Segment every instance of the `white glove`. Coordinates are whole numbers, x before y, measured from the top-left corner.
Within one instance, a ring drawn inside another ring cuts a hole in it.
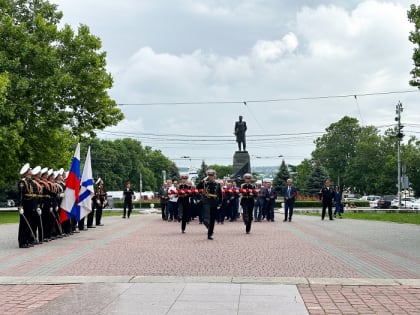
[[[24,214],[24,210],[23,209],[19,207],[18,210],[20,215],[23,215]]]
[[[64,196],[64,193],[60,193],[59,196],[61,198],[65,197]]]
[[[53,207],[50,207],[49,211],[51,212],[49,213],[53,213]]]
[[[59,209],[57,205],[55,208],[55,212],[58,212]]]
[[[42,210],[39,208],[37,208],[37,212],[39,216],[40,215],[42,214]]]

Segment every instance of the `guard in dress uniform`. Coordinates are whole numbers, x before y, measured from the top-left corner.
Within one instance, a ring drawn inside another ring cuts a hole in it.
[[[53,187],[48,180],[48,168],[46,167],[41,170],[41,177],[39,182],[42,186],[42,190],[40,202],[40,207],[42,212],[41,215],[42,226],[43,236],[43,241],[47,242],[50,241],[53,224],[53,222],[50,211],[51,207],[51,200],[53,197],[54,192],[53,191]]]
[[[21,168],[20,173],[23,177],[18,184],[18,193],[19,197],[18,202],[18,209],[20,216],[18,235],[18,242],[20,248],[27,248],[33,246],[34,237],[32,229],[30,225],[30,219],[33,215],[34,209],[34,200],[36,196],[34,192],[35,185],[32,181],[31,176],[31,169],[29,163],[27,163]]]
[[[34,233],[38,238],[37,244],[43,244],[43,232],[42,217],[41,219],[42,214],[41,205],[43,197],[43,188],[40,182],[41,178],[41,166],[36,166],[32,171],[32,179],[34,184],[35,189],[34,191],[36,195],[34,206],[34,215],[32,218],[31,225]]]
[[[207,177],[202,180],[197,186],[197,189],[202,190],[202,198],[204,214],[203,223],[207,227],[208,231],[208,239],[213,241],[213,236],[214,226],[217,214],[217,212],[220,208],[222,204],[222,193],[220,184],[215,181],[216,174],[215,170],[209,169],[207,172]]]
[[[320,199],[322,202],[322,220],[324,220],[326,212],[327,207],[328,209],[329,219],[333,221],[332,212],[332,201],[335,197],[335,193],[334,189],[330,186],[331,184],[329,179],[325,179],[325,186],[320,190],[319,195]]]
[[[94,197],[92,198],[93,202],[93,206],[96,210],[95,218],[96,224],[96,226],[104,226],[101,222],[103,208],[106,206],[107,202],[107,193],[103,182],[101,178],[99,178],[96,183],[97,187],[96,186]]]
[[[168,204],[168,186],[169,188],[168,182],[164,182],[160,189],[159,190],[160,205],[161,211],[162,220],[167,220],[168,216],[168,208],[167,210]]]
[[[251,225],[253,218],[254,201],[254,197],[257,193],[255,185],[251,183],[252,176],[250,173],[246,173],[243,177],[244,182],[241,186],[240,191],[242,197],[240,203],[243,210],[243,220],[246,227],[246,234],[249,234],[251,229]]]
[[[178,187],[178,211],[179,219],[181,219],[181,227],[182,233],[185,233],[185,230],[187,222],[189,222],[190,218],[190,196],[191,186],[187,184],[188,179],[188,175],[182,175],[181,178],[181,182]]]
[[[126,214],[127,214],[127,218],[131,218],[130,217],[133,207],[133,203],[134,195],[135,197],[134,191],[131,187],[131,182],[129,181],[126,182],[126,187],[123,192],[123,199],[124,203],[123,210],[123,217],[121,218],[126,218]],[[128,207],[128,211],[127,213],[127,209]]]

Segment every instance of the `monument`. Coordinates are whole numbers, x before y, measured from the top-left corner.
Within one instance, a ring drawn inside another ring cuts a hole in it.
[[[251,172],[250,159],[249,153],[246,150],[246,134],[247,128],[245,120],[244,122],[242,116],[239,116],[239,121],[235,121],[234,133],[236,137],[236,141],[238,144],[238,151],[235,152],[233,158],[233,172],[232,179],[241,180],[244,174]]]

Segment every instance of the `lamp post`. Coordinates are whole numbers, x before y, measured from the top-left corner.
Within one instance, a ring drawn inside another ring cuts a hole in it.
[[[139,207],[141,210],[142,194],[141,196],[142,190],[142,174],[140,171],[139,178],[139,183],[140,191],[139,196],[140,194],[139,201]]]
[[[404,135],[402,132],[403,126],[402,124],[401,126],[401,113],[403,112],[403,108],[401,103],[400,100],[396,106],[396,114],[395,121],[397,121],[397,156],[398,172],[397,170],[398,176],[397,180],[398,194],[398,207],[402,206],[401,205],[401,152],[400,143]]]

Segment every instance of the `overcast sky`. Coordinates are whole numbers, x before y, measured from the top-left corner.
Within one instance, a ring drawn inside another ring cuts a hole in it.
[[[412,58],[413,44],[407,39],[413,27],[407,20],[407,10],[413,1],[395,0],[391,1],[321,0],[306,1],[250,0],[246,1],[228,0],[121,0],[53,0],[64,13],[63,22],[76,28],[80,24],[88,24],[92,33],[101,38],[109,69],[114,79],[114,87],[109,92],[127,117],[118,125],[98,134],[101,138],[130,137],[161,151],[180,166],[199,166],[203,158],[207,164],[232,165],[232,156],[237,147],[233,133],[234,123],[241,114],[248,125],[247,138],[247,149],[251,157],[251,166],[280,165],[282,159],[294,166],[309,157],[314,147],[313,141],[330,125],[346,115],[357,118],[362,125],[374,125],[383,130],[394,123],[396,103],[402,101],[404,109],[402,119],[407,134],[420,134],[419,92],[370,96],[360,96],[369,93],[417,90],[408,84],[413,63]],[[323,98],[330,95],[360,95],[356,97]]]

